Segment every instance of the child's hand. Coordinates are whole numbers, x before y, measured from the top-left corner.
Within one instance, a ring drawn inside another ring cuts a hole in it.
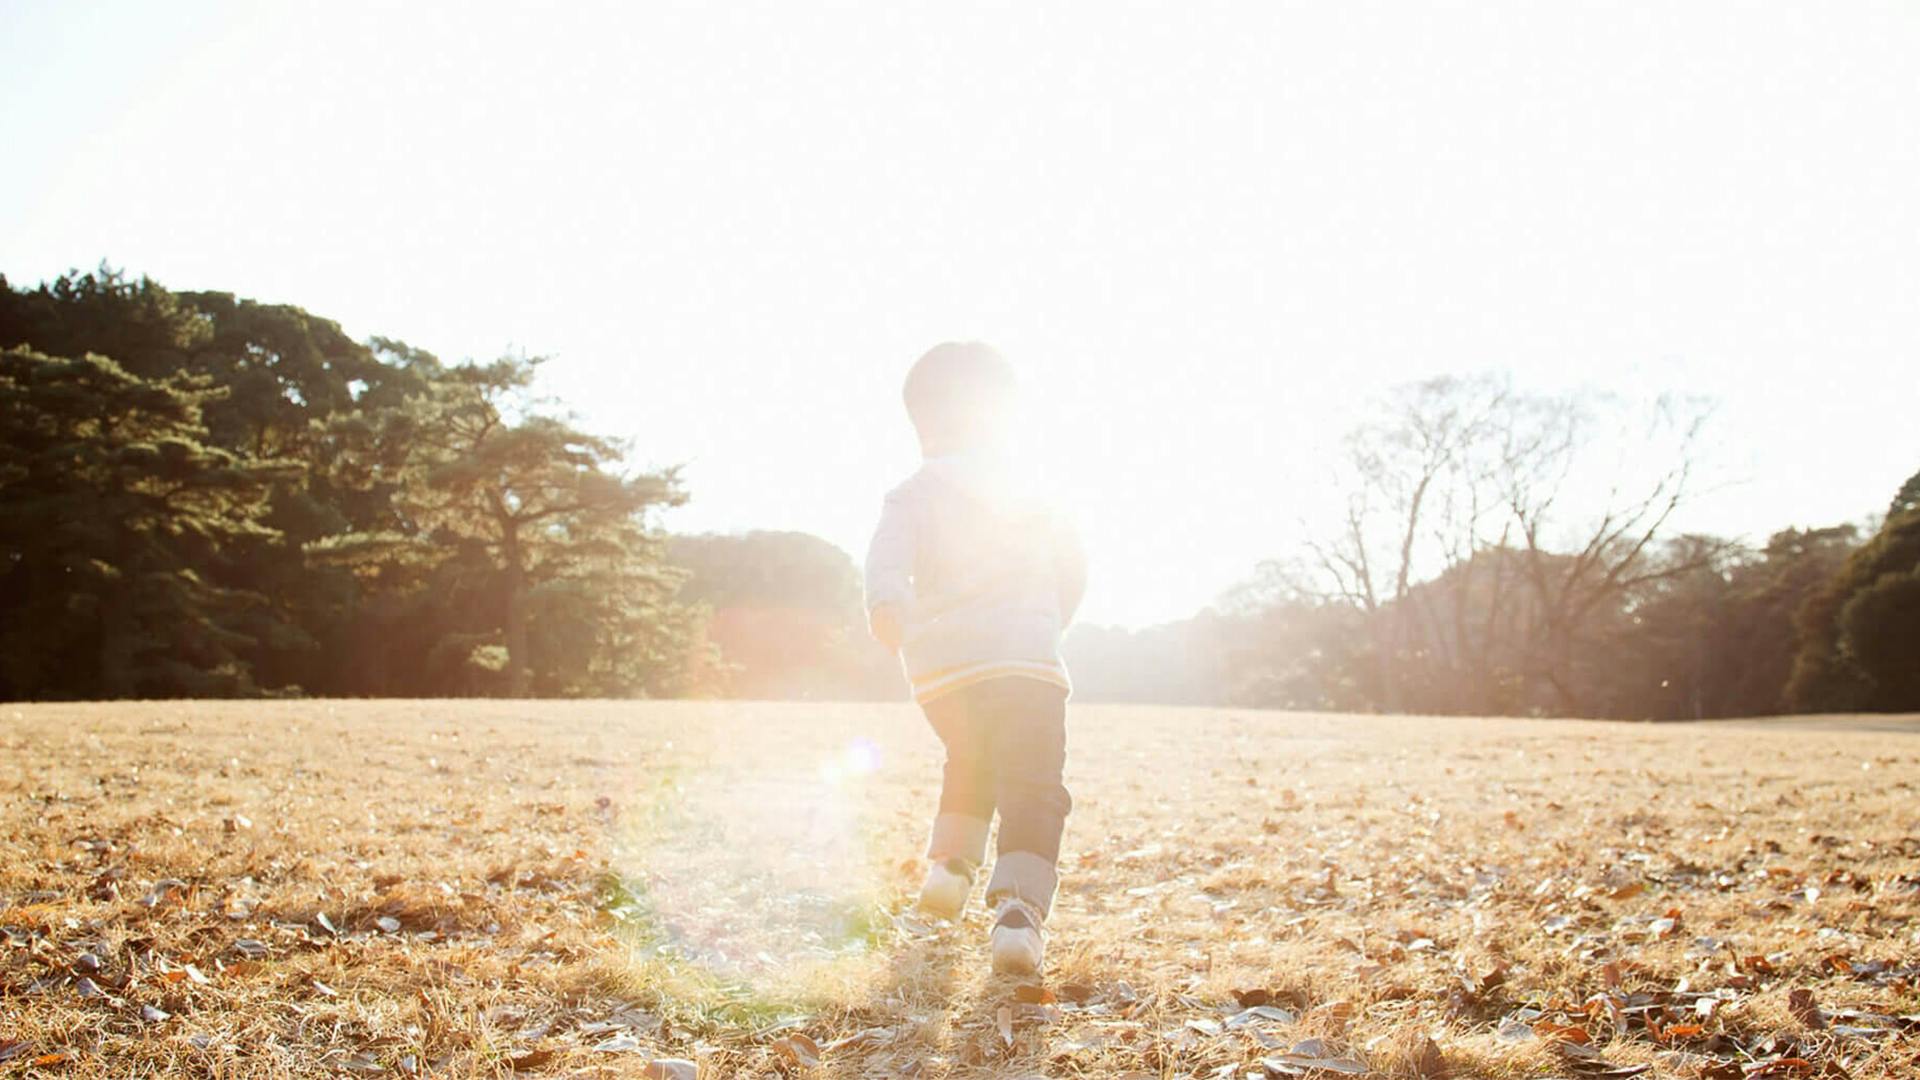
[[[869,629],[873,638],[890,651],[897,653],[901,647],[904,631],[899,613],[892,605],[882,604],[871,609],[869,613]]]

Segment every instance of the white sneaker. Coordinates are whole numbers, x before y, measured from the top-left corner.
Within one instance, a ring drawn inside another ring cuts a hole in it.
[[[1044,962],[1045,936],[1041,913],[1031,904],[1016,897],[1008,897],[999,902],[995,923],[990,936],[990,948],[993,972],[1004,975],[1031,976],[1039,973]]]
[[[973,868],[965,859],[953,858],[931,865],[921,889],[918,904],[920,909],[928,914],[950,920],[957,920],[965,908],[973,887]]]

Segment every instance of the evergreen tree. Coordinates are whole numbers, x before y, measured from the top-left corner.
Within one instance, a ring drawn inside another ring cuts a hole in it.
[[[292,471],[284,462],[253,460],[209,444],[202,408],[221,394],[202,378],[180,375],[158,380],[136,376],[106,357],[55,358],[21,347],[0,354],[0,576],[0,597],[8,614],[0,639],[5,694],[16,697],[158,696],[243,693],[253,688],[244,654],[258,642],[243,626],[263,598],[223,584],[227,551],[245,541],[272,537],[262,520],[269,486]]]
[[[398,464],[401,481],[393,498],[399,529],[330,543],[328,554],[404,574],[407,568],[452,563],[481,570],[480,588],[492,611],[476,625],[448,627],[430,649],[437,665],[452,663],[501,672],[499,691],[515,697],[532,691],[611,693],[623,677],[647,684],[634,665],[667,664],[684,643],[684,620],[671,606],[676,579],[662,567],[661,541],[646,523],[650,510],[682,504],[684,498],[675,471],[629,474],[618,471],[625,449],[615,441],[585,433],[562,419],[533,413],[528,395],[536,362],[507,358],[488,365],[462,365],[437,371],[424,392],[383,413],[368,444],[376,456]],[[572,647],[536,647],[536,632]]]
[[[1920,582],[1920,507],[1891,515],[1878,533],[1850,556],[1826,585],[1808,599],[1799,616],[1801,643],[1788,691],[1792,704],[1801,711],[1920,711]]]
[[[1913,476],[1909,477],[1896,494],[1886,513],[1886,519],[1891,520],[1910,510],[1920,509],[1920,472],[1916,472]]]
[[[699,612],[672,599],[676,583],[645,515],[684,498],[672,473],[623,475],[619,445],[528,410],[529,363],[447,367],[431,354],[385,338],[355,343],[334,323],[288,305],[263,304],[216,292],[177,293],[104,267],[21,291],[0,280],[0,346],[23,346],[9,367],[0,606],[12,648],[2,690],[21,696],[250,692],[263,687],[346,695],[676,693]],[[163,491],[160,509],[139,501]]]

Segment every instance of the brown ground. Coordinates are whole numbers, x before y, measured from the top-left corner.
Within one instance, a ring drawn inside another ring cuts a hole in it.
[[[1920,1075],[1920,738],[1871,718],[1658,727],[1569,722],[1403,719],[1092,706],[1074,708],[1069,782],[1077,797],[1046,985],[1020,986],[985,975],[980,914],[953,928],[901,916],[937,772],[937,746],[906,706],[311,701],[0,707],[0,1076],[642,1075],[656,1057],[696,1061],[702,1075],[1422,1076],[1596,1076],[1771,1077]]]

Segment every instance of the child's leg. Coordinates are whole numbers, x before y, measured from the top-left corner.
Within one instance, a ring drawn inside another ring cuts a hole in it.
[[[1014,895],[1034,906],[1043,919],[1050,910],[1058,879],[1056,867],[1064,824],[1073,803],[1063,782],[1066,690],[1038,680],[1008,677],[983,684],[979,709],[986,723],[995,799],[1001,817],[997,860],[986,891],[990,900]]]
[[[929,839],[928,858],[938,863],[960,858],[974,868],[984,863],[989,827],[996,807],[988,743],[982,717],[971,706],[973,695],[964,689],[927,702],[922,709],[946,748],[946,758],[938,810]]]

